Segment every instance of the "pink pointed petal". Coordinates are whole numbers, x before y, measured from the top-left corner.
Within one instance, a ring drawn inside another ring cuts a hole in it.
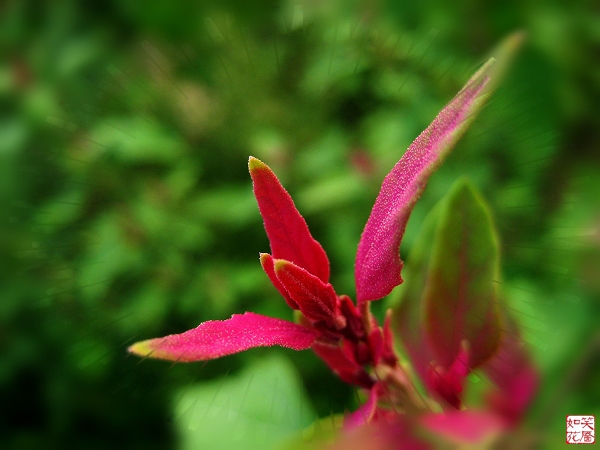
[[[479,95],[489,79],[486,75],[493,59],[469,80],[467,84],[416,139],[409,147],[400,160],[386,177],[361,237],[356,257],[355,274],[358,303],[379,299],[390,293],[393,288],[402,282],[401,274],[402,262],[399,256],[399,246],[410,214],[414,205],[424,189],[428,178],[441,162],[464,132],[489,95]]]
[[[532,400],[538,388],[540,376],[524,346],[520,338],[517,327],[513,320],[505,316],[505,329],[502,334],[498,351],[482,368],[498,389],[489,396],[489,402],[494,410],[512,424],[517,424],[524,414]]]
[[[271,253],[274,258],[287,260],[292,262],[327,283],[329,279],[329,263],[326,253],[318,242],[312,237],[305,221],[296,208],[291,197],[268,166],[254,157],[249,158],[249,169],[253,182],[253,188],[264,223],[265,229],[270,241]]]
[[[204,361],[244,351],[254,347],[278,345],[296,350],[303,350],[311,347],[317,337],[318,333],[305,327],[283,320],[247,312],[241,315],[236,313],[229,319],[222,321],[207,321],[195,328],[183,333],[142,341],[129,347],[129,352],[142,356],[183,362]]]
[[[507,427],[506,422],[500,417],[492,413],[485,411],[478,411],[468,410],[458,411],[454,410],[443,414],[429,414],[424,416],[420,419],[423,426],[430,431],[446,439],[458,444],[469,444],[484,443],[503,432]]]
[[[350,430],[362,425],[369,424],[375,415],[377,405],[380,395],[380,390],[378,385],[376,385],[371,388],[367,401],[354,412],[344,418],[344,427],[346,430]]]
[[[464,381],[469,372],[469,350],[465,340],[463,342],[456,358],[447,370],[440,366],[434,367],[430,367],[428,383],[429,389],[442,398],[455,408],[459,409],[461,405],[460,394],[462,392]]]
[[[274,262],[274,268],[277,278],[292,299],[298,306],[304,316],[314,321],[324,321],[331,326],[337,329],[343,328],[346,323],[344,318],[339,312],[337,306],[337,297],[331,284],[323,282],[318,278],[302,268],[288,261],[277,258]]]
[[[299,308],[296,302],[291,298],[289,294],[278,279],[275,273],[274,264],[274,259],[271,255],[264,253],[260,253],[260,259],[263,269],[276,289],[279,291],[286,301],[286,302],[293,310],[298,310]]]
[[[524,366],[514,373],[512,377],[504,381],[499,391],[491,394],[488,400],[493,410],[503,417],[513,425],[518,424],[531,402],[539,384],[539,375],[537,370],[532,366]]]
[[[469,345],[467,341],[463,341],[461,344],[458,355],[449,368],[447,373],[451,373],[458,378],[463,379],[468,375],[470,371],[469,362],[470,354]]]

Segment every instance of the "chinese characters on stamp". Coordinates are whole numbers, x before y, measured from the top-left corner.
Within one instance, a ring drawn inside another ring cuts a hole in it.
[[[566,444],[595,444],[595,416],[591,415],[587,416],[573,415],[566,416]]]

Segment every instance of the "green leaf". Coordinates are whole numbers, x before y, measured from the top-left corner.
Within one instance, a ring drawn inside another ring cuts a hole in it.
[[[500,337],[500,322],[494,281],[499,274],[499,256],[498,241],[489,209],[481,197],[466,180],[461,180],[453,186],[442,207],[435,235],[425,290],[423,294],[423,325],[428,342],[438,363],[447,368],[457,355],[463,338],[469,342],[469,366],[473,369],[489,358],[497,349]]]
[[[322,418],[316,420],[309,426],[278,448],[280,450],[323,450],[327,444],[333,444],[340,437],[343,427],[345,414],[332,414],[332,415]]]
[[[289,361],[272,353],[236,376],[225,377],[220,380],[201,384],[185,389],[179,397],[174,409],[174,422],[180,436],[182,449],[271,449],[287,441],[310,425],[316,416],[308,400],[297,373]]]

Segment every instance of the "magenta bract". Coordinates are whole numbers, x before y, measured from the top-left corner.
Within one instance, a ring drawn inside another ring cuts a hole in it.
[[[256,347],[277,345],[297,350],[303,350],[311,347],[318,335],[315,331],[294,323],[282,320],[247,312],[243,314],[235,314],[229,319],[222,321],[208,321],[184,333],[139,342],[130,347],[129,351],[144,356],[183,362],[210,360]]]
[[[476,424],[491,432],[515,422],[526,407],[537,382],[536,373],[518,346],[518,339],[506,335],[500,336],[495,293],[488,289],[496,266],[492,264],[484,276],[477,275],[478,252],[470,252],[480,241],[462,239],[462,235],[451,231],[463,229],[476,214],[458,216],[446,228],[431,259],[431,277],[417,277],[427,288],[417,286],[407,304],[405,320],[393,321],[389,310],[382,328],[370,311],[370,302],[381,298],[402,282],[399,248],[408,218],[429,177],[469,125],[489,94],[482,93],[489,80],[490,60],[470,79],[466,85],[415,140],[385,179],[360,239],[355,264],[357,305],[347,295],[338,295],[329,281],[329,260],[323,248],[311,235],[304,219],[295,206],[291,197],[268,166],[250,156],[249,169],[257,202],[271,246],[271,254],[261,253],[260,261],[267,276],[291,308],[298,311],[298,324],[247,312],[223,321],[208,321],[184,333],[143,341],[130,347],[129,351],[141,356],[186,362],[213,359],[255,347],[277,345],[297,350],[311,348],[342,380],[369,390],[369,397],[365,405],[348,418],[346,428],[385,418],[386,424],[376,432],[409,437],[415,448],[424,448],[408,429],[414,424],[439,432],[462,435],[470,440],[478,437],[468,433],[469,424]],[[490,409],[481,416],[459,412],[464,381],[475,366],[482,366],[500,389],[489,398]],[[394,335],[398,333],[407,340],[406,347],[416,370],[432,397],[443,401],[438,405],[455,412],[448,416],[433,413],[430,406],[433,398],[425,399],[411,380],[412,375],[400,362],[394,347]],[[516,365],[517,373],[506,372],[503,362]],[[459,259],[456,267],[446,268],[444,260]],[[426,270],[430,260],[427,256],[419,267]],[[427,313],[424,328],[420,318],[423,310]],[[426,308],[419,305],[422,290]]]
[[[270,243],[272,256],[277,259],[284,259],[297,265],[326,283],[329,279],[329,262],[326,254],[322,247],[311,235],[304,219],[296,208],[291,197],[268,166],[254,157],[249,157],[249,169],[253,182],[253,189]]]
[[[425,187],[428,178],[460,137],[482,103],[482,99],[475,101],[489,79],[485,74],[485,68],[478,72],[410,146],[391,172],[386,176],[361,237],[356,257],[355,272],[357,299],[358,303],[380,299],[390,293],[393,288],[402,282],[401,274],[402,264],[399,254],[399,247],[409,217],[414,205]]]

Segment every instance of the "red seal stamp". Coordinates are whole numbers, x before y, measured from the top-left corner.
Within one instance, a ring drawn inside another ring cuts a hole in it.
[[[570,415],[566,417],[566,444],[595,444],[595,415]]]

